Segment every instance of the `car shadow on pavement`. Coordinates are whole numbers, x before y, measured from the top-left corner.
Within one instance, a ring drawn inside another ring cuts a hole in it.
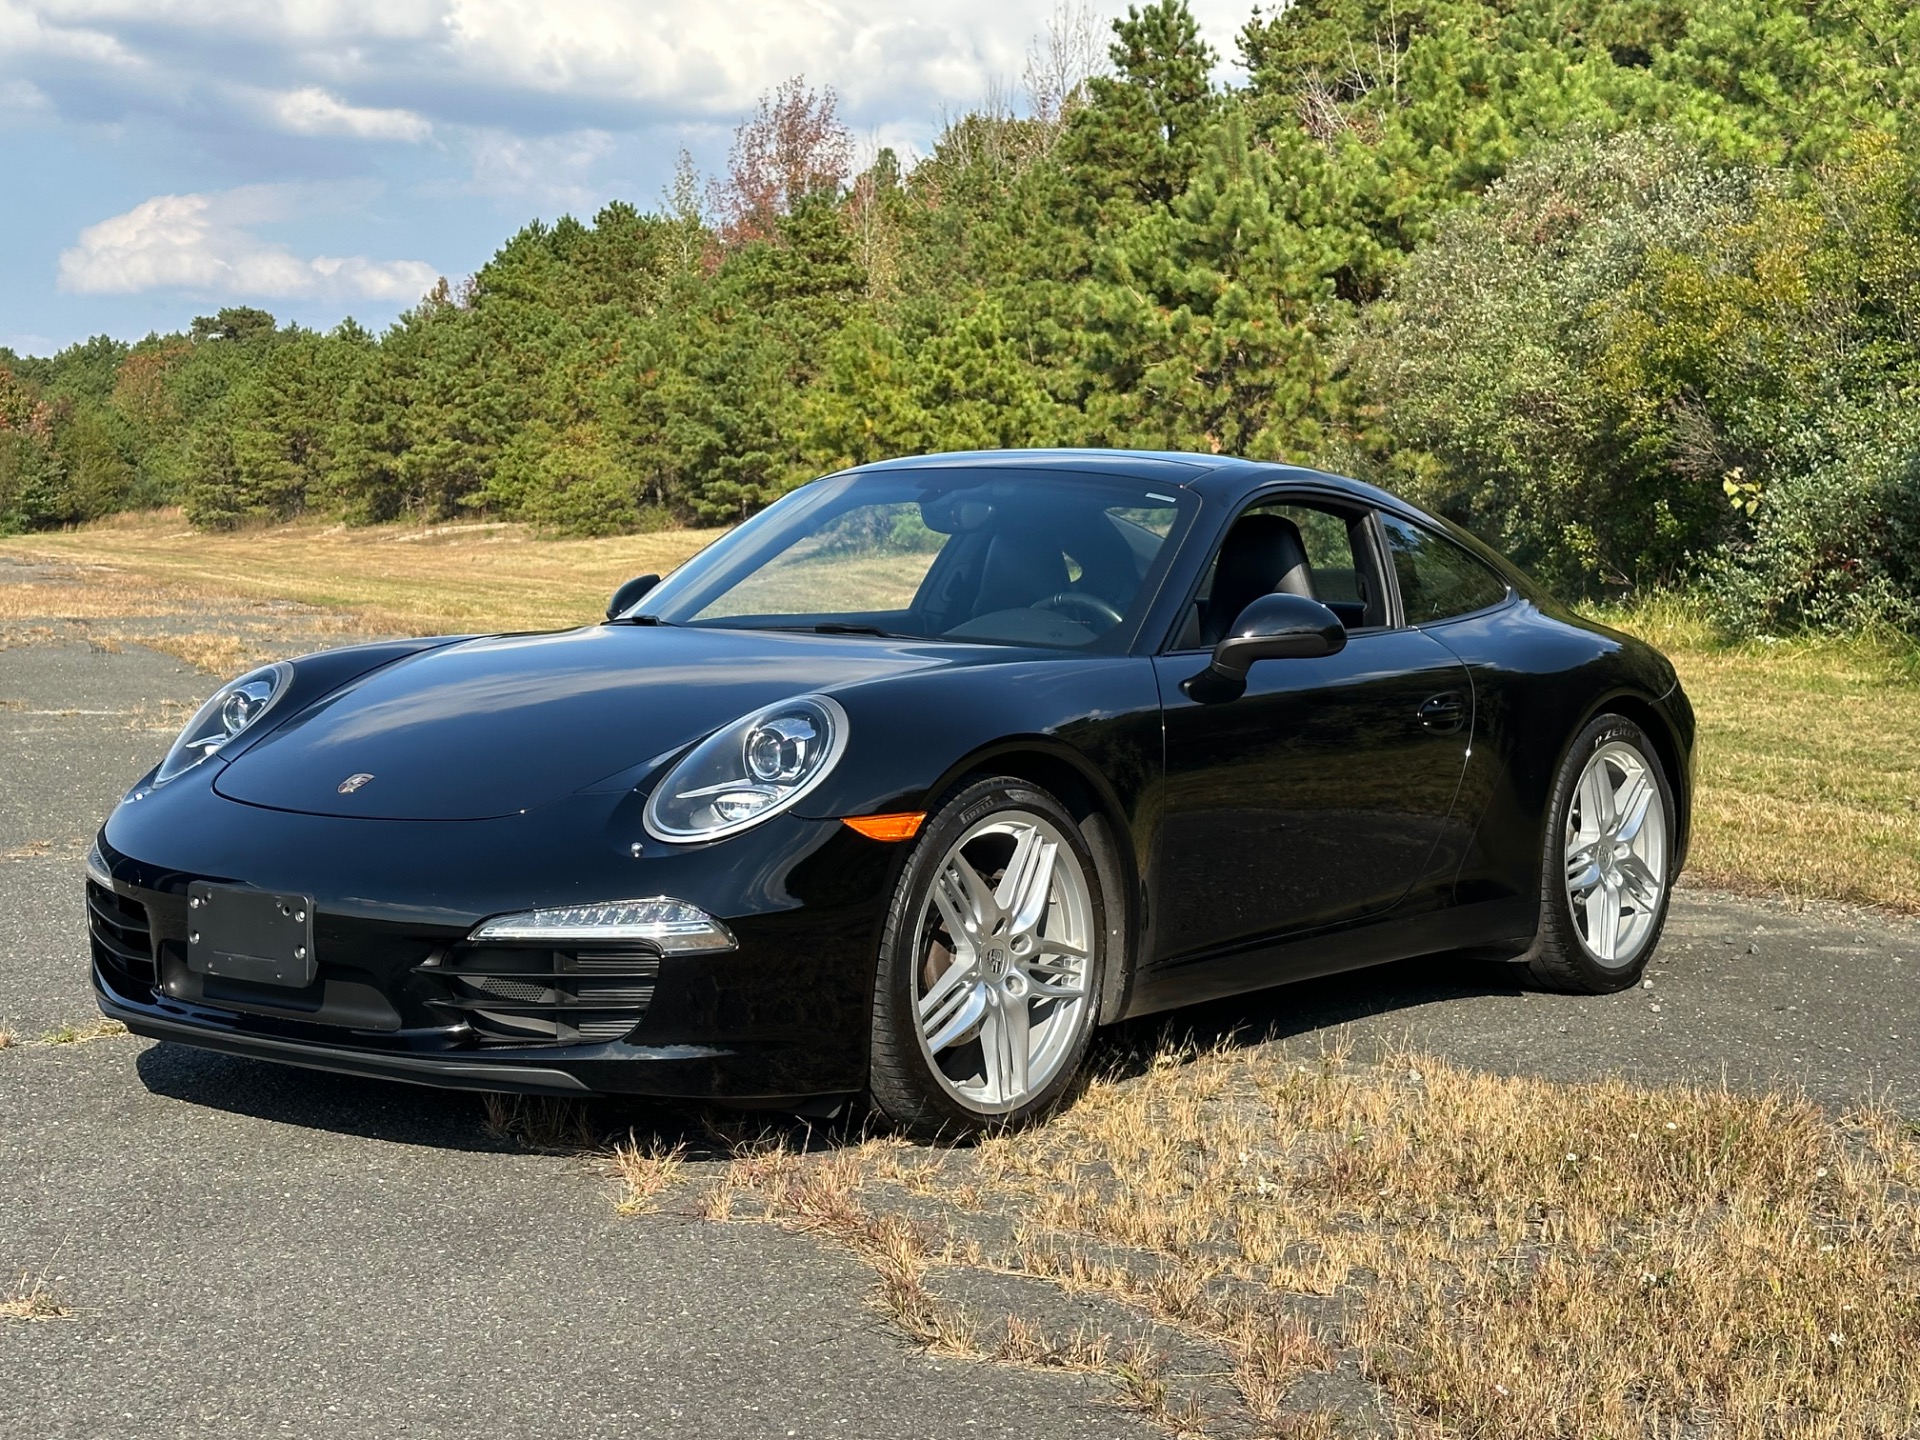
[[[1089,1072],[1121,1077],[1140,1072],[1167,1051],[1201,1053],[1220,1048],[1240,1049],[1324,1037],[1330,1045],[1339,1042],[1336,1032],[1358,1022],[1411,1013],[1426,1007],[1471,997],[1516,997],[1527,989],[1516,966],[1456,955],[1419,958],[1294,982],[1127,1021],[1099,1033],[1088,1066]],[[1375,1031],[1375,1045],[1386,1039]]]
[[[136,1059],[137,1072],[150,1093],[251,1119],[403,1144],[475,1152],[524,1153],[526,1149],[580,1149],[592,1138],[649,1133],[685,1147],[687,1159],[723,1159],[744,1137],[781,1138],[796,1149],[830,1148],[871,1134],[870,1123],[852,1107],[828,1119],[811,1121],[780,1113],[716,1112],[709,1107],[620,1099],[548,1102],[481,1095],[289,1067],[162,1042],[145,1049]],[[1241,1048],[1306,1039],[1361,1021],[1472,996],[1515,995],[1522,989],[1511,967],[1445,955],[1304,981],[1128,1021],[1099,1033],[1088,1061],[1088,1073],[1120,1077],[1142,1072],[1167,1050],[1201,1053],[1222,1046]]]
[[[252,1119],[402,1144],[470,1151],[510,1152],[519,1148],[511,1138],[488,1131],[483,1101],[478,1095],[291,1067],[163,1042],[141,1051],[134,1064],[149,1093]]]

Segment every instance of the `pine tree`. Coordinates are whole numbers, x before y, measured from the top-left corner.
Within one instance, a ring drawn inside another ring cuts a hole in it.
[[[1204,41],[1184,0],[1158,0],[1144,7],[1130,6],[1126,18],[1114,22],[1115,39],[1110,52],[1116,75],[1092,77],[1087,83],[1090,102],[1073,114],[1062,140],[1062,159],[1088,218],[1105,217],[1117,201],[1162,208],[1184,191],[1201,157],[1204,141],[1223,104],[1210,79],[1216,55]]]
[[[1270,457],[1312,455],[1333,401],[1327,338],[1336,321],[1332,277],[1344,256],[1338,230],[1323,223],[1324,195],[1306,146],[1285,160],[1249,144],[1243,120],[1231,113],[1191,185],[1169,208],[1145,215],[1096,253],[1094,276],[1081,291],[1083,331],[1081,361],[1089,426],[1105,442]]]

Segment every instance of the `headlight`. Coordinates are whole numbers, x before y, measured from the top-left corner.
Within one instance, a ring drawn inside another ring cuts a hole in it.
[[[199,709],[177,739],[156,772],[153,783],[163,784],[214,754],[248,728],[257,723],[285,691],[294,671],[288,663],[278,662],[249,672],[220,689]]]
[[[770,706],[726,726],[698,745],[657,784],[644,809],[645,829],[658,840],[682,842],[712,840],[738,833],[790,807],[825,778],[846,748],[848,725],[846,714],[837,702],[825,696],[802,696]]]

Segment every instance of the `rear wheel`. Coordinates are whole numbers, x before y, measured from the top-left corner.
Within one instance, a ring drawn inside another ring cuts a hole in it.
[[[1534,978],[1548,988],[1579,993],[1606,993],[1637,984],[1664,925],[1672,883],[1673,796],[1659,756],[1639,726],[1622,716],[1607,713],[1587,725],[1573,746],[1558,776],[1543,861],[1542,931],[1528,966]]]
[[[1070,1089],[1084,1058],[1096,1014],[1104,956],[1106,901],[1092,854],[1073,816],[1052,795],[1018,779],[996,778],[970,786],[928,822],[900,881],[889,912],[876,984],[870,1087],[875,1104],[894,1124],[924,1139],[1020,1125],[1050,1111]]]

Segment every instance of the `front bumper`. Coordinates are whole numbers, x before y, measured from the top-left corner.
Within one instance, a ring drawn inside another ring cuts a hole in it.
[[[552,1050],[478,1050],[462,1047],[456,1036],[442,1049],[375,1047],[350,1036],[347,1043],[278,1033],[243,1016],[207,1011],[183,1013],[162,1005],[133,1003],[116,993],[95,969],[96,1000],[103,1015],[123,1022],[133,1034],[222,1053],[331,1072],[460,1090],[564,1096],[623,1095],[775,1104],[852,1091],[859,1081],[828,1085],[817,1055],[785,1055],[737,1047],[613,1045]]]
[[[220,1052],[332,1072],[452,1088],[493,1092],[582,1096],[593,1088],[571,1070],[522,1061],[383,1053],[304,1041],[280,1040],[210,1023],[205,1018],[183,1022],[157,1012],[154,1007],[125,1003],[107,988],[96,970],[95,993],[103,1016],[122,1021],[133,1034]]]
[[[102,1012],[143,1036],[310,1068],[473,1090],[564,1095],[607,1094],[775,1103],[850,1092],[864,1085],[874,950],[897,851],[834,823],[783,817],[733,841],[638,863],[576,808],[500,822],[375,822],[291,815],[212,798],[222,829],[128,822],[125,806],[102,832],[87,888],[96,995]],[[187,965],[187,887],[200,880],[312,896],[317,976],[301,990],[198,974]],[[643,942],[600,945],[473,944],[467,938],[478,921],[504,910],[690,890],[735,933],[736,951],[669,955]],[[245,837],[227,853],[210,853],[204,837],[241,826]],[[461,894],[439,879],[458,862]]]

